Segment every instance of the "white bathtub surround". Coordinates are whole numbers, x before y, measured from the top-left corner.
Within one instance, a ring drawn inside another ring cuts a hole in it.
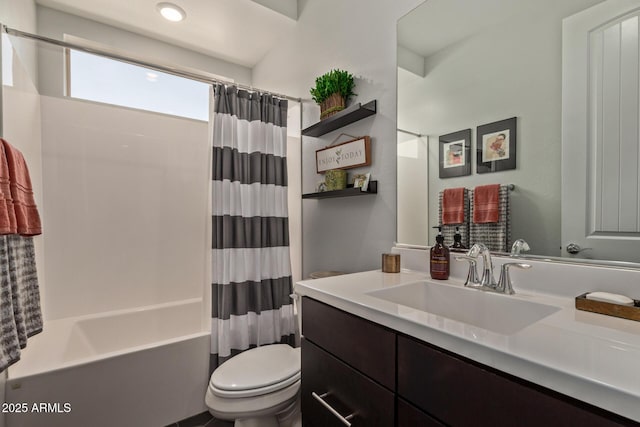
[[[287,146],[287,101],[263,94],[241,90],[236,87],[215,84],[212,91],[213,182],[212,187],[213,236],[212,245],[212,287],[211,352],[221,362],[237,352],[246,350],[250,347],[285,341],[293,342],[294,327],[293,306],[289,296],[292,290],[291,267],[289,248],[286,150]]]
[[[403,267],[416,268],[395,274],[373,271],[296,283],[296,293],[311,297],[497,369],[640,422],[640,371],[636,368],[640,355],[640,323],[576,310],[574,306],[574,297],[589,291],[605,291],[623,294],[640,300],[637,284],[640,280],[640,271],[526,260],[534,267],[528,270],[513,270],[512,275],[516,294],[512,296],[493,295],[497,298],[515,299],[523,303],[537,303],[558,308],[555,312],[530,325],[519,330],[500,333],[376,297],[371,292],[428,279],[428,252],[416,249],[398,249],[393,251],[401,253]],[[445,281],[432,281],[433,286],[454,287],[461,292],[482,292],[462,287],[467,273],[467,263],[452,261],[450,279]],[[504,261],[514,261],[507,257],[493,257],[497,270]]]
[[[208,261],[208,185],[209,149],[207,141],[208,123],[102,104],[42,96],[40,101],[43,123],[44,228],[46,281],[43,286],[45,331],[31,339],[19,362],[9,369],[6,402],[51,403],[50,411],[8,415],[9,426],[163,426],[207,410],[202,397],[206,391],[210,343],[208,298],[204,299]],[[63,412],[68,402],[72,412]]]
[[[201,297],[207,282],[207,217],[209,149],[207,139],[208,123],[193,120],[85,101],[42,96],[44,203],[46,285],[43,289],[45,302],[45,321]]]
[[[30,410],[27,414],[8,414],[8,425],[13,427],[62,426],[163,426],[207,410],[202,398],[207,387],[209,332],[202,329],[201,314],[202,299],[190,300],[100,314],[47,321],[47,333],[33,337],[20,362],[9,370],[6,403],[28,403]],[[32,405],[39,402],[60,403],[61,412],[33,412]],[[64,403],[70,404],[70,412],[65,412]]]

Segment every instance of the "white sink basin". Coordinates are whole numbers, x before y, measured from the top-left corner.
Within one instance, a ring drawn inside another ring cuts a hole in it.
[[[505,335],[510,335],[558,311],[559,307],[518,299],[508,296],[484,291],[433,283],[426,281],[422,281],[375,291],[369,292],[368,295],[395,303],[464,323]]]

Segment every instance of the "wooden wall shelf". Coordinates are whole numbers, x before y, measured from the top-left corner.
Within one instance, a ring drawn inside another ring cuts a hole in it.
[[[302,135],[305,136],[318,137],[369,116],[376,114],[377,110],[376,103],[376,99],[365,104],[358,103],[354,104],[330,117],[302,130]]]
[[[319,192],[303,194],[302,197],[304,199],[315,199],[336,198],[343,197],[360,196],[373,194],[377,194],[377,181],[370,181],[368,185],[367,191],[361,191],[361,188],[355,188],[351,187],[341,190]]]

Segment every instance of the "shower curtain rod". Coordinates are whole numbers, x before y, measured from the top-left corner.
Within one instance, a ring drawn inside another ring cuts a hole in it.
[[[277,97],[298,102],[302,102],[302,98],[297,98],[260,89],[251,86],[220,80],[197,73],[181,70],[174,67],[156,64],[99,49],[86,47],[78,44],[62,41],[10,28],[6,25],[2,25],[2,31],[10,35],[43,42],[65,48],[68,48],[117,60],[135,65],[141,66],[181,77],[206,83],[230,84],[246,90],[268,94]]]
[[[417,133],[413,132],[398,128],[397,127],[397,131],[403,133],[411,135],[418,137],[422,137],[424,135]]]

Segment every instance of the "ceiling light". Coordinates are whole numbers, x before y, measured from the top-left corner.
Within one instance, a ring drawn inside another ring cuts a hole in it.
[[[156,7],[160,14],[166,19],[173,22],[178,22],[183,20],[186,16],[186,12],[181,8],[173,3],[162,2],[158,3]]]

